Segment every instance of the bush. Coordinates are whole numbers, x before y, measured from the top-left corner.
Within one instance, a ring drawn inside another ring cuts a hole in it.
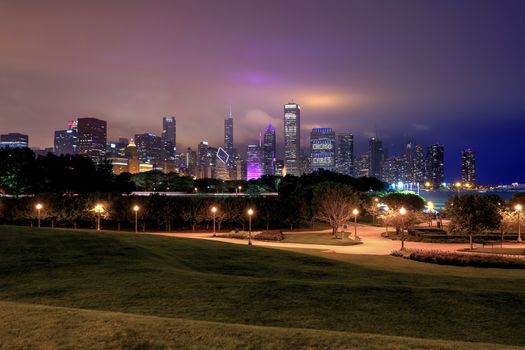
[[[525,259],[485,254],[475,254],[450,252],[435,250],[414,250],[406,249],[392,252],[390,255],[416,261],[446,265],[479,267],[492,268],[504,268],[521,269],[525,268]]]
[[[284,236],[281,230],[271,230],[269,231],[263,231],[259,233],[254,236],[254,239],[260,240],[273,241],[280,241],[284,240]]]
[[[271,230],[269,231],[255,231],[257,232],[252,231],[252,239],[256,240],[271,241],[281,241],[285,238],[281,231],[277,230]],[[228,233],[217,234],[217,237],[227,238],[240,239],[248,239],[249,233],[245,231],[232,231]]]

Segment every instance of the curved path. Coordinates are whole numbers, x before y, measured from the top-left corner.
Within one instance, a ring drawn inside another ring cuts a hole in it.
[[[386,255],[389,255],[391,252],[400,248],[401,242],[397,240],[392,240],[380,236],[385,228],[365,225],[358,225],[358,235],[362,240],[363,244],[347,246],[296,243],[276,242],[252,240],[254,246],[258,246],[274,248],[281,248],[312,249],[344,254]],[[441,243],[405,242],[405,248],[432,250],[451,251],[469,247],[468,243],[449,243],[451,244]],[[214,237],[209,233],[145,233],[150,234],[166,236],[199,239],[204,239],[229,243],[247,245],[247,240]],[[523,247],[523,245],[508,243],[503,247]],[[318,231],[330,234],[331,230]],[[292,232],[285,234],[303,233],[307,232]]]

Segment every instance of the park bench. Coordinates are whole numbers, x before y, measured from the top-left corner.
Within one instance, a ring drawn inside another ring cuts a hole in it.
[[[485,240],[482,242],[483,248],[487,245],[487,246],[491,246],[493,249],[495,244],[501,245],[501,241],[489,240]]]

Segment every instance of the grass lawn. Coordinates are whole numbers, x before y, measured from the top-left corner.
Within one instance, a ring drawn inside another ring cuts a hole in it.
[[[345,232],[345,240],[342,240],[339,238],[336,239],[332,237],[331,233],[326,233],[312,232],[310,233],[284,233],[284,241],[282,242],[289,243],[318,244],[327,245],[350,246],[349,245],[361,244],[361,242],[357,242],[348,238]]]
[[[37,345],[43,348],[116,348],[157,349],[173,347],[222,348],[257,348],[454,349],[510,349],[512,345],[525,345],[525,274],[519,271],[433,266],[392,257],[344,256],[310,251],[294,252],[209,241],[124,233],[53,230],[0,226],[0,348],[10,349]]]
[[[496,247],[494,248],[490,247],[492,248],[485,248],[463,249],[459,250],[462,251],[469,252],[484,253],[498,254],[511,255],[525,255],[525,248],[500,248]]]

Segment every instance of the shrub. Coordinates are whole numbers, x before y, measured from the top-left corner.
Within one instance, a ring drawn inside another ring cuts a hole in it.
[[[259,233],[254,236],[254,239],[260,240],[275,241],[282,241],[284,238],[282,231],[278,230],[271,230],[269,231],[263,231]]]
[[[422,262],[433,263],[445,265],[464,266],[495,268],[511,268],[520,269],[525,268],[525,259],[503,256],[483,254],[460,253],[435,250],[414,250],[407,249],[403,250],[398,250],[391,253],[392,256],[401,257],[411,260]]]

